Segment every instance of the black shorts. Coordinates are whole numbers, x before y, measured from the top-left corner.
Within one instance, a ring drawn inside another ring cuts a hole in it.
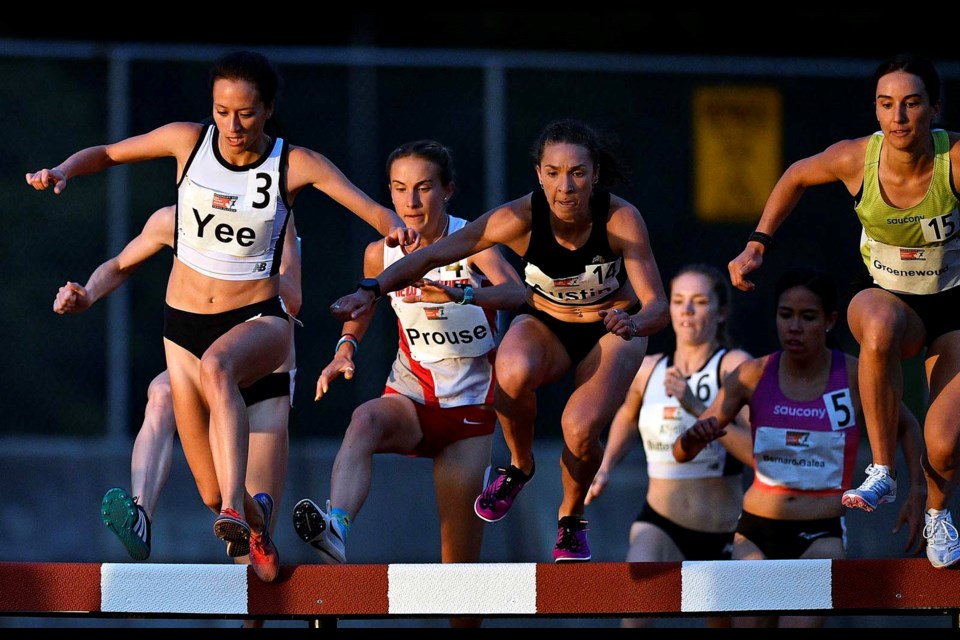
[[[602,337],[608,333],[603,321],[583,323],[567,322],[558,319],[541,310],[536,309],[525,302],[518,311],[517,315],[525,314],[534,317],[546,326],[558,339],[566,351],[571,363],[575,368],[585,358]],[[626,311],[630,314],[636,314],[640,309],[640,303]]]
[[[293,376],[293,372],[278,373],[274,372],[269,374],[258,380],[248,387],[240,390],[242,396],[244,400],[245,406],[249,407],[263,401],[274,398],[287,397],[291,396]]]
[[[680,550],[686,561],[730,560],[732,556],[734,532],[721,533],[697,531],[680,526],[652,509],[646,502],[636,518],[636,522],[645,522],[657,527],[667,534]]]
[[[163,337],[189,351],[199,359],[212,344],[231,329],[247,321],[260,317],[278,317],[289,321],[289,317],[282,304],[279,296],[236,309],[216,314],[198,314],[177,309],[164,304],[164,318]]]
[[[834,518],[810,520],[781,520],[766,518],[743,512],[740,517],[737,532],[757,546],[767,559],[799,559],[815,540],[832,537],[840,538],[845,549],[846,543],[844,518],[840,516]]]
[[[926,295],[914,295],[890,292],[910,307],[920,318],[925,328],[925,346],[929,347],[936,339],[943,335],[960,329],[960,314],[956,310],[960,309],[960,285],[939,293]]]
[[[925,328],[925,337],[924,344],[927,348],[938,338],[943,335],[960,329],[960,314],[952,310],[960,309],[960,286],[956,286],[940,293],[921,295],[908,294],[884,290],[901,300],[917,314]],[[864,289],[873,287],[880,288],[869,276],[864,266],[863,272],[859,274],[855,281],[854,288],[857,292]]]

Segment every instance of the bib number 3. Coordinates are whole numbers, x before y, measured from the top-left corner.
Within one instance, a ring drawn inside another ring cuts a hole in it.
[[[276,197],[277,172],[252,172],[249,176],[248,180],[247,193],[250,200],[251,207],[258,210],[268,208]]]

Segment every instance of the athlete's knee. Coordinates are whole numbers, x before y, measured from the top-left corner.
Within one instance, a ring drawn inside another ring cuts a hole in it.
[[[370,406],[365,404],[358,407],[353,411],[350,422],[347,428],[345,439],[354,439],[371,440],[376,443],[382,434],[389,418]]]
[[[171,387],[168,379],[158,377],[152,381],[147,390],[147,401],[145,414],[156,419],[173,418],[173,407]]]
[[[906,326],[905,320],[902,314],[891,308],[880,306],[867,309],[863,309],[854,322],[858,327],[858,339],[861,351],[866,350],[880,353],[899,352]]]
[[[154,378],[149,385],[147,391],[148,400],[158,400],[165,399],[169,401],[172,394],[169,376],[165,373],[163,373]]]
[[[893,353],[899,354],[901,350],[901,338],[897,331],[888,326],[875,325],[877,326],[869,328],[861,333],[859,344],[861,353],[865,354],[870,353],[878,355],[885,355]]]
[[[928,482],[931,482],[942,490],[945,489],[948,479],[952,477],[951,466],[952,463],[946,462],[939,456],[936,461],[932,461],[928,452],[925,451],[921,458],[921,465],[925,476]]]
[[[512,356],[503,357],[499,352],[495,363],[496,381],[501,390],[511,395],[534,389],[537,385],[534,376],[536,363],[525,353]]]
[[[941,475],[952,472],[957,466],[958,444],[955,438],[931,437],[926,437],[926,465],[928,469],[933,471],[937,475]]]
[[[230,361],[224,354],[218,353],[208,353],[201,359],[200,368],[200,377],[201,383],[204,389],[210,389],[223,388],[229,385],[235,386],[236,383],[232,374],[232,367]]]

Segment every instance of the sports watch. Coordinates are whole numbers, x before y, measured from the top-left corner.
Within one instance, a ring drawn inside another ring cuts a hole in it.
[[[381,296],[381,289],[380,284],[376,278],[363,278],[358,282],[357,287],[358,290],[363,290],[372,292],[374,295],[374,300],[378,300]]]
[[[463,295],[462,299],[455,304],[462,305],[469,305],[473,303],[474,297],[474,291],[472,285],[465,285],[462,289]]]

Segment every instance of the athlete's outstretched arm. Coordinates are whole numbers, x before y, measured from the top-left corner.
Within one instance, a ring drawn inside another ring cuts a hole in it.
[[[863,174],[863,165],[868,137],[854,140],[846,140],[835,143],[822,152],[794,162],[785,172],[772,189],[755,230],[771,237],[793,211],[808,187],[843,181],[851,195],[858,192]],[[754,288],[754,283],[745,277],[761,267],[766,246],[759,241],[748,241],[743,251],[727,265],[732,285],[747,292]]]
[[[315,400],[320,400],[329,390],[331,382],[341,375],[347,380],[353,379],[356,365],[354,358],[356,352],[373,319],[376,305],[371,305],[364,314],[344,322],[340,336],[335,346],[335,351],[332,359],[323,369],[317,382]],[[365,250],[363,272],[365,277],[372,277],[382,270],[384,262],[384,242],[379,240],[369,244]],[[343,339],[346,335],[354,341]]]
[[[611,424],[601,463],[588,491],[585,501],[586,506],[600,496],[605,489],[613,470],[632,448],[639,439],[639,431],[637,427],[645,389],[653,368],[661,355],[657,354],[645,356],[637,373],[634,378],[622,404],[617,411]]]
[[[765,358],[746,360],[726,377],[713,402],[694,424],[675,440],[672,453],[677,462],[687,462],[694,459],[710,442],[723,437],[722,443],[727,450],[739,460],[747,464],[752,464],[752,438],[749,428],[735,422],[744,407],[752,401],[753,392],[762,373]]]
[[[111,293],[124,283],[141,264],[164,248],[172,245],[175,211],[175,207],[170,206],[160,209],[151,215],[140,234],[130,241],[118,255],[103,263],[93,272],[84,287],[78,283],[69,281],[59,290],[53,305],[53,310],[58,314],[79,313],[88,309],[96,302]]]
[[[407,227],[395,212],[379,204],[351,182],[334,163],[318,152],[302,147],[292,147],[290,151],[288,181],[293,196],[303,187],[309,185],[324,193],[373,227],[383,236],[387,237],[387,241],[390,246],[415,246],[419,241],[419,233]]]
[[[468,261],[474,269],[483,274],[493,286],[484,286],[474,290],[472,304],[486,309],[510,311],[518,309],[526,299],[526,289],[519,275],[502,254],[499,246],[493,246],[470,257]],[[449,302],[462,303],[465,295],[464,288],[447,286],[424,278],[414,284],[422,291],[419,301],[412,296],[404,297],[403,302],[418,302],[443,303]]]
[[[488,212],[466,225],[458,231],[408,255],[389,266],[376,277],[383,295],[411,284],[421,278],[432,269],[461,260],[498,244],[509,246],[529,230],[529,216],[525,219],[519,210],[524,206],[518,200]],[[361,290],[339,299],[331,307],[332,314],[339,319],[346,320],[358,317],[367,311],[374,301],[374,294]]]
[[[194,123],[176,122],[159,127],[147,133],[135,136],[110,144],[93,146],[77,151],[57,166],[26,174],[26,183],[38,190],[44,190],[53,186],[54,194],[60,194],[66,187],[68,180],[74,177],[96,173],[119,164],[131,163],[161,157],[174,156],[178,158],[178,169],[182,169],[183,164],[192,151],[203,125]]]

